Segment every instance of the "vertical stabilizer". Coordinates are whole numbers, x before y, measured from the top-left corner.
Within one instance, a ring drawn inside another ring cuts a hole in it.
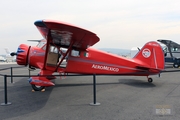
[[[164,54],[162,49],[159,43],[155,42],[156,41],[153,41],[146,43],[143,48],[139,51],[133,59],[136,60],[142,61],[140,62],[143,63],[144,66],[156,69],[164,69]]]
[[[8,48],[4,48],[7,55],[10,55],[9,49]]]

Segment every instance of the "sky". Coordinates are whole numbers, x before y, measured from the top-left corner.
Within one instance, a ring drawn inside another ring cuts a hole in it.
[[[180,43],[180,0],[87,0],[27,0],[1,0],[0,9],[0,13],[1,17],[0,22],[0,54],[6,54],[4,48],[8,48],[10,52],[16,51],[19,44],[24,43],[32,46],[38,44],[26,41],[32,39],[42,39],[41,35],[33,23],[37,20],[48,19],[61,21],[72,24],[91,31],[97,34],[100,39],[101,40],[92,47],[97,48],[111,48],[130,49],[137,46],[139,47],[144,45],[147,41],[155,41],[158,39],[165,39],[172,40],[175,42]]]

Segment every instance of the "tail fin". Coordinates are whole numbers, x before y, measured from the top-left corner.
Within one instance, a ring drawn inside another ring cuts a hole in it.
[[[139,51],[133,59],[136,60],[140,61],[143,65],[144,66],[145,66],[156,69],[162,69],[160,70],[164,69],[164,54],[162,49],[159,43],[155,42],[156,41],[152,41],[147,43],[146,43],[143,48]]]
[[[9,49],[8,48],[4,48],[6,52],[6,54],[10,55]]]

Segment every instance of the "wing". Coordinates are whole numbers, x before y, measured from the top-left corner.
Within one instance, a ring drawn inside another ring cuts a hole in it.
[[[97,37],[95,33],[94,33],[76,26],[72,25],[62,22],[53,21],[45,20],[40,20],[33,23],[35,24],[42,35],[43,37],[49,41],[49,44],[54,44],[58,46],[67,48],[69,47],[71,43],[73,43],[72,48],[77,49],[87,49],[88,47],[93,45],[99,41],[98,35]],[[51,41],[50,41],[47,39],[48,33],[51,37]]]
[[[157,41],[162,43],[169,47],[178,48],[180,48],[180,45],[177,43],[170,40],[157,40]]]
[[[60,65],[65,57],[72,49],[81,50],[85,50],[89,47],[93,45],[99,41],[99,37],[94,33],[90,31],[83,29],[79,27],[62,22],[53,21],[47,20],[38,20],[40,21],[35,21],[35,23],[34,23],[42,35],[47,41],[46,50],[45,55],[43,69],[46,69],[46,62],[48,61],[47,58],[52,58],[47,56],[49,56],[49,53],[48,55],[50,45],[56,46],[58,48],[62,48],[60,47],[66,48],[68,49],[66,53],[64,55],[60,62],[59,62],[55,71],[57,71],[58,66]]]

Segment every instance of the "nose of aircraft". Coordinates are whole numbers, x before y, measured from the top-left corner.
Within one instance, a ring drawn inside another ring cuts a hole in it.
[[[31,47],[25,44],[21,44],[18,48],[16,55],[17,55],[16,60],[17,64],[22,65],[27,65],[28,63],[28,59],[30,48]]]

